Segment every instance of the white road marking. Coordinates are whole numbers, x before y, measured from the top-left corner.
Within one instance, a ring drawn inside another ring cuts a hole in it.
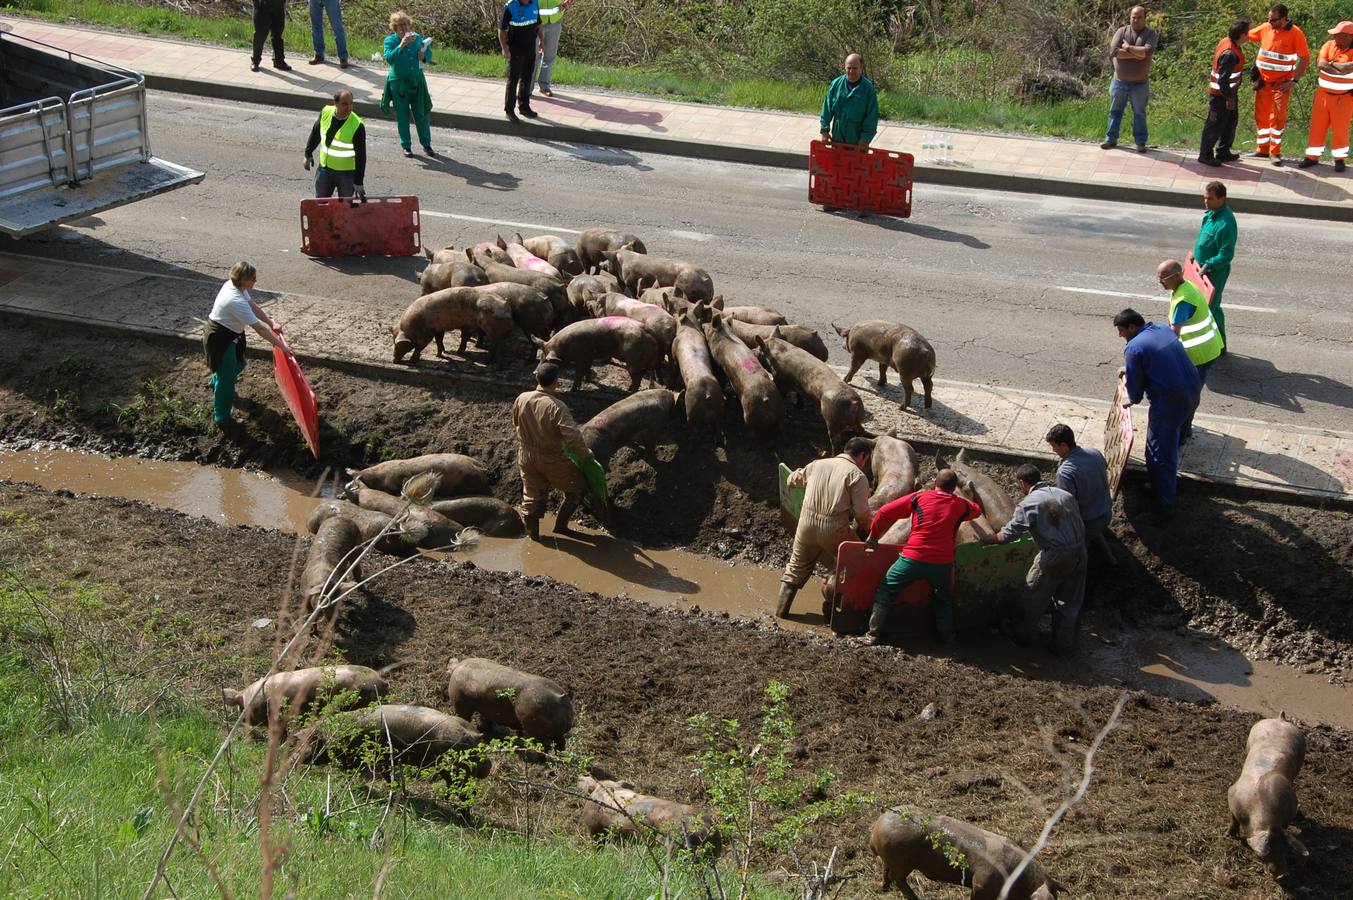
[[[421,210],[421,215],[439,218],[446,218],[473,222],[539,230],[549,233],[560,232],[574,234],[582,234],[581,230],[533,223],[517,222],[428,210]]]
[[[1082,288],[1067,286],[1057,286],[1056,289],[1067,292],[1146,300],[1165,303],[1169,302],[1169,296],[1121,292],[1099,289]],[[1226,302],[1224,305],[1226,310],[1239,310],[1275,314],[1281,311],[1275,308],[1255,306]]]
[[[714,240],[714,236],[708,234],[697,232],[681,230],[671,230],[672,236],[681,239],[703,242]]]

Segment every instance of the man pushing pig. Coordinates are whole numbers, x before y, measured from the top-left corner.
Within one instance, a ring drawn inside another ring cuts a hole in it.
[[[522,512],[530,537],[539,541],[539,524],[551,488],[561,490],[565,496],[558,513],[554,529],[556,533],[567,533],[569,521],[582,499],[586,486],[581,471],[564,454],[565,443],[581,461],[591,460],[592,456],[569,409],[555,394],[560,366],[547,360],[535,369],[536,389],[521,393],[514,402],[512,418],[518,442],[518,461],[523,489]]]

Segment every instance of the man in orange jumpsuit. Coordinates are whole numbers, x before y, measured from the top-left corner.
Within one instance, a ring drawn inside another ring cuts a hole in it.
[[[1255,115],[1257,134],[1255,157],[1271,157],[1273,165],[1282,166],[1281,147],[1292,89],[1309,66],[1309,51],[1304,32],[1287,19],[1288,11],[1284,4],[1275,4],[1269,9],[1267,22],[1250,31],[1247,38],[1260,44],[1255,63],[1261,79],[1255,94]]]
[[[1345,171],[1350,145],[1350,123],[1353,118],[1353,21],[1342,21],[1328,32],[1335,37],[1323,45],[1317,57],[1318,85],[1315,96],[1306,156],[1298,166],[1304,169],[1317,165],[1325,145],[1327,131],[1331,133],[1332,154],[1336,173]]]

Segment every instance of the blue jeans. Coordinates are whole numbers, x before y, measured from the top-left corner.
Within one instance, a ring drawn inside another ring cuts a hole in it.
[[[341,11],[340,0],[309,0],[309,6],[313,48],[316,55],[323,56],[325,52],[324,15],[326,10],[333,29],[338,57],[342,60],[348,59],[348,50],[346,40],[346,34]]]
[[[354,196],[355,188],[355,171],[336,171],[323,166],[318,166],[316,170],[315,183],[315,198],[331,198],[336,191],[340,198],[350,198]]]
[[[1113,78],[1110,84],[1110,109],[1106,137],[1106,141],[1117,142],[1126,106],[1131,103],[1133,110],[1133,133],[1135,143],[1145,145],[1148,140],[1146,110],[1150,94],[1148,82],[1134,83],[1125,83]]]

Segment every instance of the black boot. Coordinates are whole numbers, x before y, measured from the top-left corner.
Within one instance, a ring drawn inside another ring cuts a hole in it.
[[[800,587],[791,584],[787,582],[783,582],[780,587],[779,598],[776,613],[777,618],[788,618],[789,611],[793,601]]]
[[[883,633],[888,619],[889,607],[883,603],[875,602],[870,617],[868,629],[868,638],[870,643],[879,644],[883,642]]]
[[[569,526],[569,522],[577,508],[579,504],[579,498],[566,495],[559,509],[553,529],[555,533],[571,533],[572,529]]]
[[[525,517],[524,521],[529,538],[534,541],[540,542],[540,519],[537,515],[532,517]]]

